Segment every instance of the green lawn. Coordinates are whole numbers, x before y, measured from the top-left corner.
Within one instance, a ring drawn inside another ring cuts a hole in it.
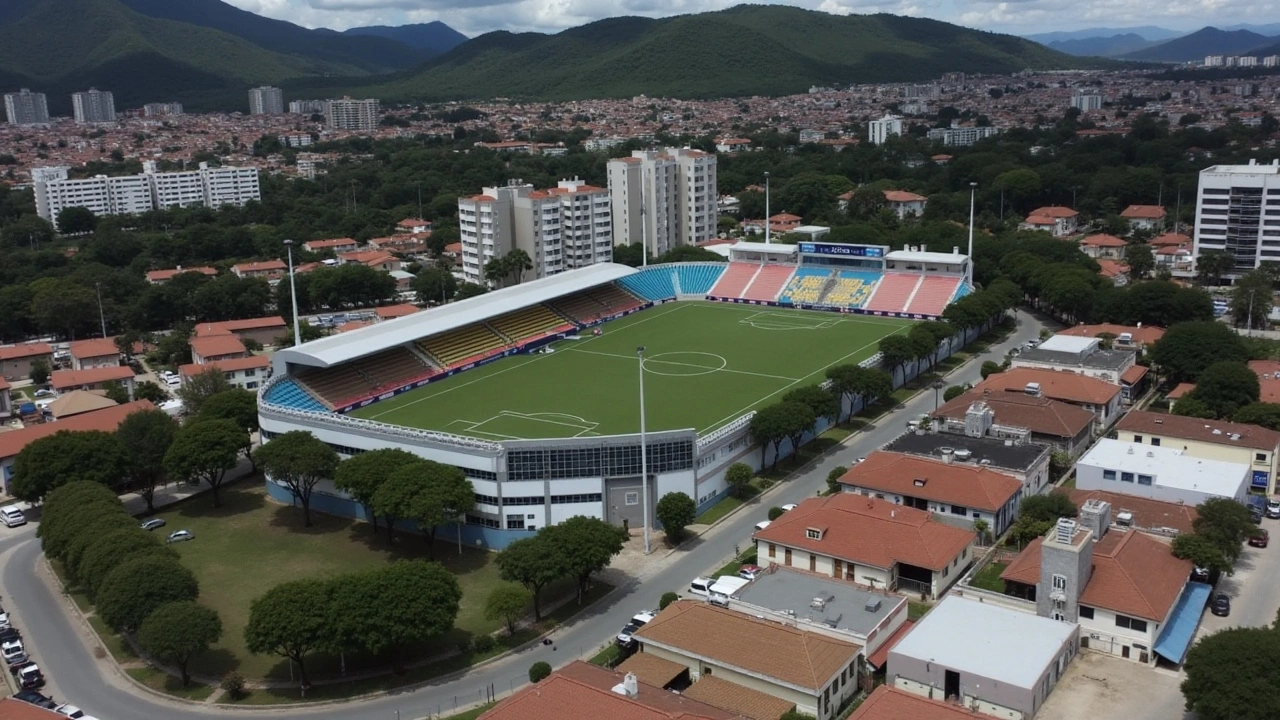
[[[289,667],[280,657],[248,654],[242,637],[251,601],[273,586],[294,579],[331,577],[395,559],[427,557],[427,547],[419,534],[399,533],[394,548],[388,548],[384,532],[373,538],[371,525],[313,512],[313,527],[304,529],[301,510],[268,502],[260,479],[245,481],[222,491],[223,507],[216,510],[206,494],[156,514],[167,520],[167,526],[157,532],[167,533],[180,528],[191,530],[196,539],[173,546],[200,581],[200,602],[218,611],[225,631],[217,648],[193,662],[192,672],[219,677],[234,668],[250,679],[266,677],[289,678]],[[455,545],[443,541],[436,546],[437,558],[454,572],[464,592],[455,630],[426,652],[450,650],[471,634],[493,632],[501,625],[483,618],[483,601],[490,591],[501,583],[491,553],[465,548],[460,557]],[[337,672],[338,658],[317,655],[308,660],[308,670],[315,676]],[[370,659],[347,656],[348,671]]]
[[[1000,578],[1001,573],[1006,569],[1007,563],[992,562],[984,566],[981,571],[974,575],[969,583],[978,588],[987,590],[998,593],[1004,593],[1004,583]]]
[[[826,367],[860,361],[875,353],[880,338],[909,328],[910,321],[851,315],[705,302],[683,302],[659,306],[603,325],[603,336],[555,342],[552,353],[509,357],[356,411],[352,415],[384,422],[494,440],[611,435],[638,431],[638,387],[637,346],[645,346],[646,428],[651,431],[693,428],[702,434],[777,398],[791,388],[823,381]]]

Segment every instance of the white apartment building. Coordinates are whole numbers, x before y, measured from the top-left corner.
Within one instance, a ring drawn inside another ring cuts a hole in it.
[[[77,123],[86,124],[115,122],[116,118],[113,95],[110,91],[100,91],[92,87],[87,91],[72,94],[72,99],[74,118]]]
[[[634,151],[631,157],[611,159],[607,166],[609,194],[613,226],[613,240],[617,245],[645,244],[650,254],[660,255],[678,246],[714,239],[717,231],[717,163],[715,155],[686,148],[667,148],[663,150]]]
[[[1262,64],[1265,67],[1273,67],[1280,66],[1280,55],[1272,55],[1262,58]]]
[[[933,141],[940,141],[946,146],[971,146],[983,138],[995,136],[1002,131],[998,128],[989,126],[979,127],[960,127],[954,126],[950,128],[936,128],[928,130],[927,137]]]
[[[901,136],[903,127],[902,117],[887,114],[882,118],[868,122],[868,139],[871,144],[876,145],[883,144],[891,136]]]
[[[184,114],[184,109],[182,103],[176,102],[169,102],[165,103],[148,103],[143,106],[144,116],[149,117],[178,116]]]
[[[15,125],[28,125],[49,123],[49,118],[46,95],[42,93],[34,93],[24,87],[17,93],[9,93],[4,95],[5,109],[7,117],[9,123]]]
[[[269,86],[254,87],[248,91],[250,114],[254,115],[273,114],[282,114],[284,110],[283,96],[281,88]]]
[[[484,269],[487,263],[519,248],[531,258],[534,268],[526,279],[542,278],[567,270],[612,260],[612,238],[608,192],[601,188],[590,186],[576,178],[559,182],[556,188],[539,190],[519,180],[510,180],[506,186],[483,188],[481,195],[458,199],[463,278],[469,282],[485,284]]]
[[[242,205],[251,200],[261,199],[257,168],[210,168],[203,162],[197,171],[162,173],[156,172],[154,162],[147,162],[143,174],[113,177],[102,176],[75,180],[68,179],[66,167],[35,168],[32,172],[38,215],[54,223],[62,210],[71,207],[84,207],[98,216],[141,213],[173,207]]]
[[[1193,247],[1193,256],[1198,259],[1206,251],[1224,251],[1235,259],[1234,269],[1227,275],[1237,277],[1260,266],[1264,262],[1280,261],[1280,160],[1264,166],[1252,160],[1246,165],[1215,165],[1202,170],[1199,177]]]
[[[322,100],[301,100],[297,101],[291,101],[288,106],[289,113],[310,115],[315,114],[325,114],[326,110],[326,103]]]
[[[1206,55],[1204,63],[1204,67],[1220,67],[1224,66],[1224,55]]]
[[[1081,91],[1072,96],[1069,105],[1070,107],[1079,109],[1083,113],[1093,112],[1101,109],[1103,101],[1102,95],[1094,92],[1089,92]]]
[[[326,102],[326,123],[331,129],[346,130],[371,131],[376,128],[380,119],[379,114],[379,101],[375,99],[354,99],[345,97],[341,99],[331,99]]]

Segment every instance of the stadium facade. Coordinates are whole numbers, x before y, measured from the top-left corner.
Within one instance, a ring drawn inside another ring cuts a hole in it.
[[[344,456],[380,448],[397,448],[462,469],[475,487],[476,505],[457,529],[461,543],[498,549],[545,526],[580,514],[634,527],[641,524],[641,440],[638,433],[585,437],[492,440],[389,424],[349,415],[354,411],[514,355],[536,352],[563,338],[656,305],[683,300],[707,300],[922,319],[938,317],[947,304],[968,292],[969,259],[958,253],[932,253],[917,247],[894,252],[885,247],[805,243],[798,246],[738,243],[728,263],[681,263],[635,268],[608,263],[566,272],[277,352],[273,359],[273,376],[259,391],[259,412],[263,443],[288,430],[308,430]],[[738,460],[756,467],[790,451],[785,442],[766,458],[752,442],[748,430],[752,412],[700,434],[694,428],[646,433],[650,505],[669,492],[684,492],[705,509],[725,494],[724,471]],[[366,519],[363,508],[330,485],[322,484],[311,497],[313,509]],[[267,490],[282,503],[292,500],[288,490],[268,480]],[[877,355],[863,362],[869,366],[879,363]]]

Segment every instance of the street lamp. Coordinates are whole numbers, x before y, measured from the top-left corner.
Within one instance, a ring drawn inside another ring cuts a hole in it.
[[[967,272],[966,272],[968,284],[972,285],[973,250],[975,214],[976,182],[970,182],[970,187],[971,191],[969,221],[968,234],[968,251]]]
[[[287,239],[283,241],[287,250],[291,300],[293,317],[294,345],[295,347],[301,344],[300,323],[297,301],[295,276],[292,255],[293,240]]]
[[[765,242],[766,244],[770,243],[770,174],[767,170],[764,174],[766,182],[766,216],[764,221],[765,223]]]
[[[936,379],[931,385],[935,392],[935,413],[939,408],[939,393],[945,386],[943,379]]]
[[[643,516],[643,524],[644,552],[647,556],[651,551],[647,468],[647,454],[645,420],[645,399],[643,378],[644,376],[643,355],[645,351],[645,346],[639,346],[636,351],[638,360],[639,374],[639,399],[640,433],[641,481]]]

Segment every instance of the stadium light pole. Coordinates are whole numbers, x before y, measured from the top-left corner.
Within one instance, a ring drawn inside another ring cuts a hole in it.
[[[968,234],[968,264],[967,273],[969,286],[972,286],[973,281],[972,277],[973,261],[974,224],[975,212],[976,182],[970,182],[971,191],[969,221]]]
[[[647,470],[647,454],[645,420],[645,401],[643,377],[643,355],[645,351],[645,346],[639,346],[636,351],[638,359],[639,373],[640,444],[642,500],[644,532],[644,551],[646,555],[651,553],[650,536],[649,502]]]
[[[284,241],[287,251],[290,286],[291,302],[293,317],[294,343],[295,347],[301,344],[300,325],[300,321],[298,313],[294,267],[292,257],[292,252],[293,240],[287,239]]]
[[[765,243],[769,245],[770,241],[770,173],[766,170],[764,174],[766,182],[766,217],[764,221],[765,223]]]

